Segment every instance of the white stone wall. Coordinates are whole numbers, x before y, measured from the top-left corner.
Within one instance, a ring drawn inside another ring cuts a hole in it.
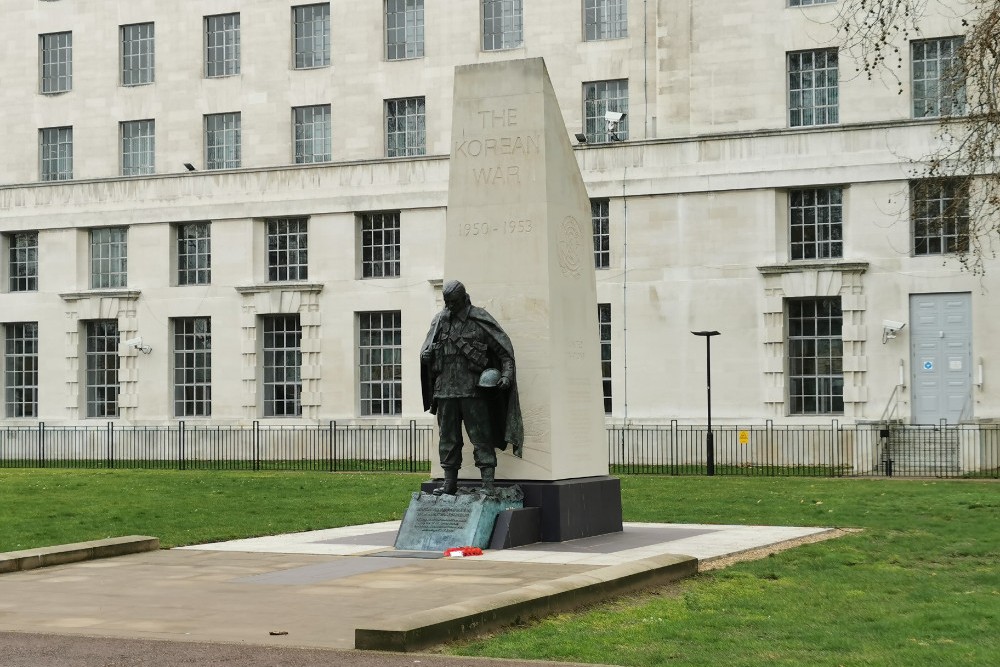
[[[1000,323],[992,316],[1000,266],[992,261],[983,280],[964,273],[946,256],[911,257],[905,161],[922,155],[936,128],[934,121],[909,121],[909,93],[854,75],[850,58],[842,52],[839,126],[787,129],[785,52],[833,45],[830,21],[839,4],[788,10],[782,2],[629,2],[629,39],[582,43],[579,0],[525,4],[525,46],[494,54],[479,51],[478,3],[426,2],[426,58],[403,62],[383,61],[381,3],[331,3],[333,66],[309,71],[291,70],[290,10],[299,0],[93,0],[87,3],[18,0],[0,24],[0,231],[40,230],[39,291],[0,294],[0,322],[39,321],[42,421],[82,421],[80,338],[84,319],[116,316],[123,337],[142,335],[152,354],[122,348],[121,420],[153,424],[172,419],[170,318],[209,314],[213,329],[213,420],[240,422],[260,417],[257,316],[297,311],[303,324],[303,418],[295,421],[358,420],[355,312],[365,310],[401,310],[404,335],[403,415],[382,421],[431,420],[421,411],[417,352],[431,317],[441,307],[434,285],[442,276],[453,68],[458,64],[544,56],[570,134],[581,130],[583,82],[628,77],[630,142],[575,149],[589,195],[611,198],[611,267],[597,272],[598,301],[612,303],[614,421],[704,421],[704,342],[689,331],[716,328],[723,334],[713,341],[713,418],[734,423],[770,419],[798,424],[878,419],[903,369],[909,383],[909,332],[881,344],[882,319],[907,320],[910,293],[971,292],[974,364],[982,360],[985,384],[973,390],[975,418],[1000,419],[1000,393],[990,391],[992,371],[1000,367]],[[840,294],[845,308],[845,414],[836,416],[788,417],[782,303],[784,297]],[[831,266],[789,267],[785,191],[793,186],[844,185],[844,258]],[[274,287],[266,284],[262,220],[269,216],[309,216],[309,276],[305,285]],[[359,280],[355,232],[356,212],[401,209],[402,276],[386,280]],[[383,99],[420,95],[427,97],[428,157],[384,160]],[[129,285],[118,292],[89,290],[88,229],[108,225],[128,225]],[[172,269],[171,224],[212,221],[212,285],[176,287]],[[291,166],[291,107],[322,103],[333,105],[333,164]],[[241,12],[242,74],[224,79],[203,79],[202,15]],[[131,88],[118,86],[118,25],[156,22],[156,84]],[[204,173],[203,114],[242,112],[243,169]],[[73,91],[53,96],[38,95],[38,34],[73,30]],[[155,118],[157,176],[120,178],[119,121]],[[42,185],[38,181],[38,128],[73,125],[75,181]],[[943,15],[925,26],[924,37],[958,34],[962,28]],[[899,76],[909,79],[907,57]]]

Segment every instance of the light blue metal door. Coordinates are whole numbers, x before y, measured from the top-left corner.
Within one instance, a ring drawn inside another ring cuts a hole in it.
[[[939,293],[935,294],[914,294],[910,296],[911,388],[912,410],[911,421],[918,424],[937,424],[943,419],[953,424],[972,416],[972,394],[971,293]]]

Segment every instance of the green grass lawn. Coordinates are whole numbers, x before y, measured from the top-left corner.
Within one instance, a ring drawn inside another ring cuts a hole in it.
[[[805,525],[865,528],[860,534],[788,550],[762,560],[707,573],[649,594],[620,599],[579,614],[563,614],[483,640],[448,647],[449,652],[467,655],[548,659],[644,666],[665,665],[990,665],[1000,661],[1000,485],[989,482],[735,478],[626,478],[622,479],[626,518],[638,521]]]
[[[410,495],[428,475],[344,473],[116,470],[0,470],[0,552],[132,534],[159,536],[162,547],[166,547],[400,519],[408,504]]]
[[[862,533],[786,551],[762,560],[707,573],[643,595],[622,598],[580,613],[560,615],[480,640],[445,647],[451,653],[527,659],[552,659],[625,665],[995,665],[1000,648],[1000,486],[990,481],[945,481],[627,476],[622,479],[625,518],[632,521],[804,525],[864,528]],[[399,518],[424,475],[160,471],[0,470],[0,551],[127,534],[154,534],[167,546],[370,522]]]

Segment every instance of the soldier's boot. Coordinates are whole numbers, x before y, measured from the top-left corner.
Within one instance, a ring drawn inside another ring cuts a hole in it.
[[[458,470],[444,470],[444,481],[441,486],[433,490],[433,495],[455,495],[457,491],[457,482]]]
[[[495,467],[484,467],[480,469],[483,489],[488,491],[494,489],[495,473]]]

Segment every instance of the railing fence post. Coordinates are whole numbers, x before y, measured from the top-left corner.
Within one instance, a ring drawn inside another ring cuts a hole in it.
[[[833,469],[839,469],[840,457],[836,455],[836,452],[842,448],[838,447],[840,439],[838,436],[839,432],[839,423],[837,419],[833,419],[831,426],[831,445],[830,464]]]
[[[37,432],[38,465],[40,467],[45,468],[45,423],[40,421],[38,425]]]
[[[334,448],[335,432],[335,422],[331,420],[328,424],[327,433],[328,446],[327,449],[327,466],[328,472],[334,472],[334,458],[335,452]]]
[[[376,465],[375,460],[376,451],[375,446],[376,437],[374,424],[369,426],[365,440],[365,461],[367,466],[367,470],[376,470],[380,467]]]
[[[107,428],[106,432],[107,436],[107,446],[108,468],[114,468],[114,449],[113,426],[113,422],[109,421],[107,424]]]
[[[894,458],[895,454],[891,428],[885,439],[884,447],[886,460],[885,471],[886,476],[892,477],[894,472]],[[920,437],[918,432],[917,438],[919,441]]]
[[[185,461],[186,431],[185,422],[182,420],[178,422],[178,464],[179,470],[186,470],[186,465]]]
[[[416,420],[411,419],[409,423],[409,447],[408,445],[409,472],[415,472],[415,449],[416,427]]]
[[[252,444],[253,450],[252,454],[253,458],[252,465],[253,470],[259,470],[260,466],[259,455],[259,420],[253,420],[252,437]]]
[[[625,465],[625,469],[631,472],[635,471],[630,469],[629,465],[635,462],[630,462],[626,457],[626,435],[624,423],[623,425],[619,440],[619,460]]]
[[[606,452],[608,459],[609,467],[609,471],[612,471],[612,446],[614,438],[614,426],[606,423],[605,426]]]
[[[670,434],[669,438],[670,458],[670,468],[672,474],[677,474],[677,426],[678,424],[676,419],[672,419],[670,422]]]
[[[338,471],[339,466],[338,447],[338,436],[337,421],[331,421],[332,436],[331,441],[331,471],[335,472]]]
[[[773,463],[774,441],[773,443],[773,420],[768,418],[765,422],[765,438],[767,445],[764,451],[765,461],[765,468],[768,472],[769,475],[773,473],[772,469]]]

